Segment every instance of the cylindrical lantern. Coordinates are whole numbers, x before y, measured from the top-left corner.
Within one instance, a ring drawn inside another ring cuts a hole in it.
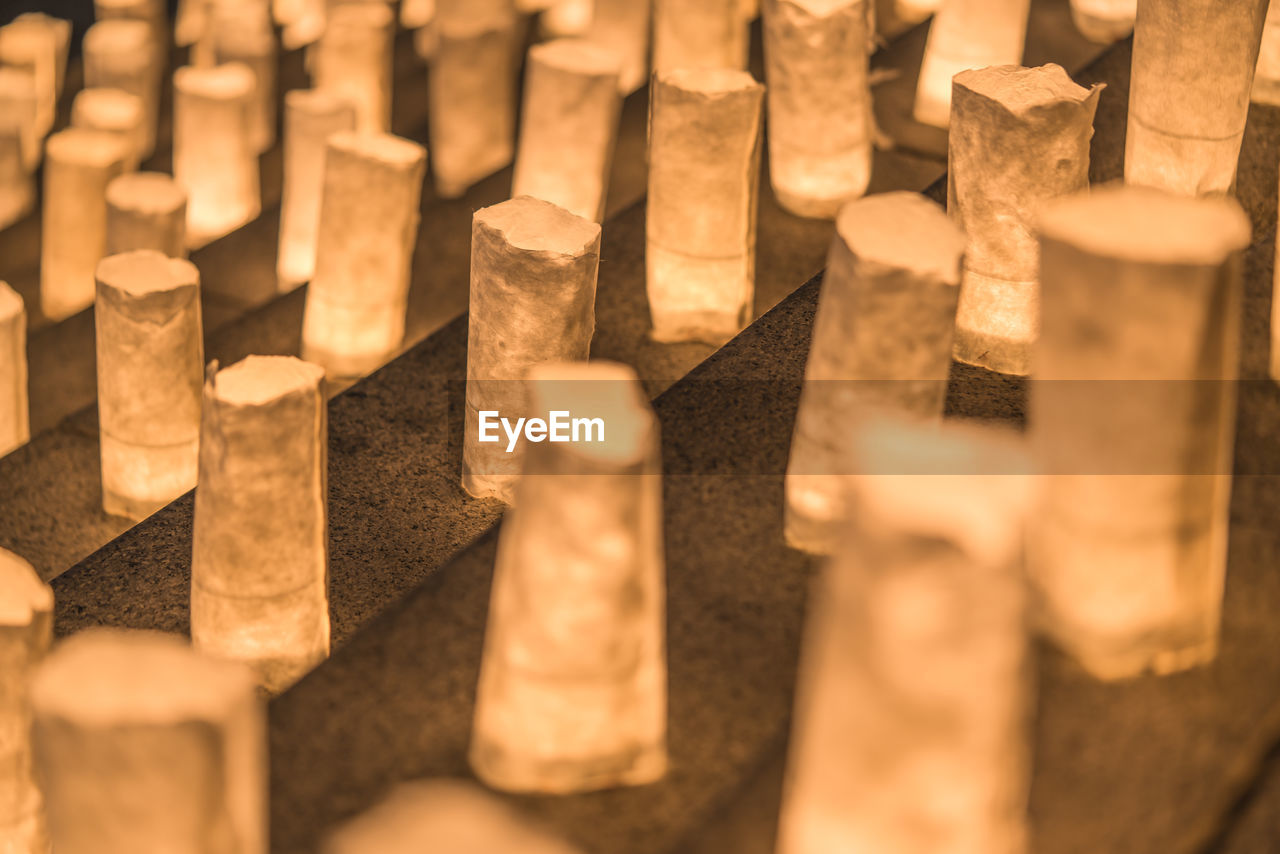
[[[1071,14],[1076,27],[1087,39],[1100,44],[1109,44],[1127,37],[1133,30],[1136,16],[1137,0],[1071,0]]]
[[[591,25],[586,35],[586,39],[612,52],[620,62],[619,89],[623,96],[646,85],[648,81],[651,4],[647,2],[634,2],[630,0],[595,0]]]
[[[0,457],[29,441],[29,401],[26,341],[27,337],[27,318],[22,298],[6,283],[0,280]]]
[[[99,417],[104,511],[139,520],[195,486],[200,413],[200,391],[203,354],[198,271],[186,260],[169,258],[154,250],[140,250],[104,258],[97,271],[96,331]]]
[[[604,49],[582,41],[558,40],[533,46],[528,53],[524,103],[511,196],[526,195],[548,201],[586,219],[601,221],[621,107],[619,92],[617,58]]]
[[[187,193],[187,239],[189,248],[198,248],[248,223],[259,215],[261,204],[257,155],[251,137],[251,102],[256,83],[252,71],[244,64],[232,63],[210,68],[182,67],[174,73],[175,100],[173,161],[175,178]]]
[[[767,82],[770,177],[776,196],[785,209],[803,217],[834,218],[842,204],[865,194],[871,175],[873,125],[867,58],[874,38],[869,29],[868,0],[848,0],[834,5],[827,0],[765,0],[764,25]]]
[[[417,143],[387,134],[343,132],[330,135],[327,149],[318,235],[315,274],[307,290],[302,335],[302,357],[323,366],[331,377],[354,378],[373,371],[394,356],[403,339],[413,250],[418,231],[420,195],[424,178],[426,151]]]
[[[946,426],[941,432],[894,423],[881,428],[882,436],[849,436],[871,470],[844,479],[851,484],[838,552],[824,569],[809,599],[776,852],[782,854],[829,852],[893,852],[897,854],[935,854],[942,851],[1011,854],[1028,850],[1026,808],[1030,779],[1030,660],[1022,553],[1023,525],[1035,484],[1018,443],[987,428]]]
[[[60,854],[118,854],[148,852],[224,852],[228,854],[267,854],[267,756],[265,710],[250,673],[241,665],[213,660],[195,653],[181,638],[156,632],[97,629],[84,630],[58,646],[37,671],[30,690],[34,715],[33,742],[37,775],[43,785],[53,849]]]
[[[1237,163],[1242,142],[1268,0],[1240,0],[1226,4],[1213,0],[1139,0],[1133,45],[1124,169],[1125,183],[1148,186],[1183,195],[1225,194],[1234,187]]]
[[[749,34],[747,22],[740,9],[741,0],[653,0],[653,70],[660,75],[680,69],[742,69],[746,68]]]
[[[390,9],[380,1],[338,4],[330,9],[327,25],[311,57],[313,88],[329,92],[351,103],[356,111],[358,129],[365,132],[388,132],[390,128],[394,18]]]
[[[53,593],[27,561],[8,551],[0,548],[0,849],[9,854],[49,854],[49,844],[41,795],[32,774],[29,684],[32,672],[48,652],[52,638]]]
[[[185,238],[186,216],[186,195],[181,186],[168,175],[154,172],[136,172],[119,176],[111,181],[106,190],[107,215],[105,255],[109,256],[140,249],[155,250],[169,257],[185,258],[187,254]]]
[[[1251,91],[1251,101],[1280,107],[1280,4],[1268,5],[1263,33],[1260,42],[1259,55]]]
[[[646,235],[646,283],[655,339],[663,342],[699,340],[721,343],[741,331],[753,313],[757,200],[764,87],[745,72],[720,69],[689,69],[655,75],[651,107]]]
[[[26,216],[34,206],[35,196],[34,168],[39,159],[40,145],[35,136],[35,97],[33,77],[25,71],[0,67],[0,230]]]
[[[965,237],[938,205],[916,193],[876,194],[846,205],[838,217],[824,277],[786,475],[785,533],[789,545],[816,553],[830,553],[843,526],[845,512],[842,501],[851,426],[872,411],[885,411],[936,424],[942,415],[951,360],[952,340]]]
[[[955,357],[960,361],[1011,374],[1028,374],[1039,321],[1038,248],[1033,229],[1037,211],[1046,200],[1089,188],[1089,147],[1101,84],[1088,90],[1073,83],[1061,67],[1052,64],[1034,68],[999,66],[962,72],[955,76],[949,137],[948,212],[968,237],[964,276],[956,318]]]
[[[324,176],[327,141],[335,132],[354,130],[356,119],[354,107],[333,94],[317,90],[292,90],[285,95],[284,147],[284,168],[277,266],[277,281],[281,291],[291,290],[314,276]]]
[[[241,661],[253,668],[260,683],[271,693],[281,692],[329,655],[326,462],[327,438],[323,369],[289,356],[253,356],[208,376],[204,389],[198,486],[195,499],[191,593],[191,636],[196,649],[216,657]]]
[[[1029,11],[1030,0],[945,0],[933,18],[918,79],[913,111],[916,121],[942,128],[948,128],[952,90],[952,78],[961,71],[996,65],[1017,65],[1021,63]]]
[[[277,49],[275,36],[269,17],[259,21],[254,14],[236,14],[234,3],[230,8],[218,7],[213,17],[213,51],[216,64],[241,63],[254,73],[254,86],[250,101],[250,137],[255,152],[264,152],[274,145],[276,137],[277,109]]]
[[[126,144],[116,135],[82,128],[70,128],[49,136],[46,145],[41,245],[40,298],[42,314],[51,319],[60,320],[90,306],[94,300],[94,271],[104,253],[106,222],[106,188],[111,180],[122,173],[128,152]]]
[[[513,65],[515,46],[515,22],[510,15],[495,14],[464,19],[442,18],[436,28],[438,39],[428,75],[429,129],[433,175],[437,193],[444,198],[461,197],[471,185],[512,163],[515,130],[516,74]]]
[[[497,431],[495,419],[506,418],[511,425],[529,414],[524,378],[530,366],[546,361],[587,360],[594,327],[594,307],[600,251],[601,226],[543,201],[520,197],[477,211],[473,218],[466,399],[462,475],[462,487],[474,497],[495,497],[510,503],[523,462],[524,442],[517,437],[485,438],[481,417]]]
[[[547,441],[529,442],[515,504],[502,524],[471,737],[470,764],[478,776],[493,788],[519,792],[570,793],[654,782],[666,772],[666,724],[665,593],[658,424],[633,369],[613,362],[544,363],[528,371],[530,414],[544,421]]]
[[[57,20],[41,15],[24,20],[20,18],[0,27],[0,65],[27,69],[35,78],[37,99],[36,127],[40,136],[47,134],[53,127],[56,116],[60,74],[61,30],[53,22]]]
[[[94,24],[85,34],[82,45],[84,61],[85,86],[91,87],[119,89],[139,97],[143,103],[144,115],[140,156],[144,161],[154,151],[159,107],[163,59],[159,59],[150,26],[141,21],[125,19],[110,19]]]
[[[127,153],[123,171],[134,172],[139,166],[144,138],[145,111],[140,98],[123,90],[103,88],[86,88],[77,93],[72,103],[71,116],[71,125],[115,134],[125,145]]]
[[[1241,304],[1241,251],[1250,243],[1250,223],[1234,200],[1184,198],[1141,187],[1115,187],[1061,199],[1045,208],[1040,218],[1042,318],[1028,417],[1033,444],[1047,478],[1046,507],[1033,526],[1031,576],[1040,600],[1040,620],[1051,639],[1101,679],[1122,678],[1147,670],[1165,674],[1213,659],[1217,645],[1226,555]]]

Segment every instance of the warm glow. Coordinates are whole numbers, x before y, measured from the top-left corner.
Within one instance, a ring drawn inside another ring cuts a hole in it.
[[[209,377],[205,385],[200,452],[200,475],[195,504],[191,601],[191,634],[196,649],[216,657],[240,661],[253,668],[261,685],[274,694],[282,691],[329,655],[326,464],[327,436],[323,368],[291,357],[254,355]]]
[[[186,221],[186,194],[173,178],[163,173],[137,172],[118,176],[107,186],[106,256],[141,249],[151,249],[170,257],[185,258],[187,253],[185,237]]]
[[[330,6],[327,24],[310,58],[313,89],[326,91],[351,103],[356,111],[356,126],[360,131],[385,133],[390,130],[394,17],[389,7],[382,2],[357,2]]]
[[[754,295],[757,197],[764,87],[743,71],[705,69],[657,73],[652,88],[646,228],[646,283],[655,340],[666,342],[697,340],[720,343],[740,332],[752,315]]]
[[[566,793],[651,783],[666,771],[665,585],[661,533],[661,486],[657,424],[634,370],[614,362],[544,363],[529,370],[530,412],[546,417],[557,410],[601,418],[604,442],[530,442],[514,508],[508,511],[501,531],[470,749],[471,768],[491,787],[513,791]]]
[[[198,271],[188,261],[168,258],[150,249],[106,257],[98,266],[95,312],[103,501],[105,512],[140,520],[195,486],[203,354]]]
[[[100,20],[86,31],[82,44],[84,64],[85,86],[118,89],[140,97],[144,111],[140,156],[145,160],[154,150],[163,63],[157,56],[152,27],[143,21],[123,19]]]
[[[29,437],[27,352],[27,318],[22,298],[6,283],[0,280],[0,457],[27,442]]]
[[[1250,224],[1234,200],[1181,198],[1149,189],[1119,186],[1063,198],[1046,207],[1040,219],[1042,322],[1028,416],[1033,444],[1047,475],[1046,508],[1034,521],[1030,568],[1043,610],[1040,619],[1052,639],[1096,676],[1113,680],[1149,670],[1162,674],[1209,661],[1216,652],[1225,567],[1240,318],[1240,252],[1250,241]]]
[[[610,51],[620,62],[619,88],[623,96],[647,84],[651,4],[632,0],[595,0],[591,26],[584,38]]]
[[[749,31],[746,18],[741,9],[744,0],[653,0],[653,70],[659,74],[682,69],[704,68],[745,69],[747,61]]]
[[[486,444],[479,442],[478,412],[492,410],[513,421],[529,414],[524,378],[530,367],[546,360],[586,360],[594,328],[594,307],[600,252],[601,226],[544,201],[522,196],[478,211],[473,216],[465,423],[462,486],[474,497],[497,497],[510,504],[522,465],[523,443],[509,453],[501,443]]]
[[[1078,30],[1089,40],[1102,44],[1109,44],[1126,37],[1133,31],[1137,7],[1137,0],[1071,0],[1071,11],[1073,20]]]
[[[127,152],[123,171],[131,172],[137,169],[140,163],[145,115],[142,99],[123,90],[102,88],[86,88],[77,93],[72,103],[71,116],[71,125],[106,132],[119,138],[124,145]]]
[[[307,292],[302,335],[303,357],[324,367],[331,377],[356,378],[374,370],[394,356],[403,338],[413,249],[418,233],[420,192],[424,181],[426,152],[419,144],[391,135],[343,131],[328,137],[318,235],[315,273]]]
[[[790,453],[786,481],[785,534],[788,544],[812,552],[829,554],[844,523],[843,482],[850,470],[849,433],[872,410],[886,411],[934,424],[941,418],[950,368],[954,322],[965,237],[938,205],[915,193],[875,194],[844,206],[838,218],[825,274]]]
[[[35,93],[33,76],[24,70],[0,67],[0,230],[23,218],[32,209],[35,199],[35,183],[33,168],[39,158],[40,146],[35,133]]]

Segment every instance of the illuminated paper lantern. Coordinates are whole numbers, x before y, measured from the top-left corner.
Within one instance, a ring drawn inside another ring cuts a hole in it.
[[[174,72],[174,177],[187,193],[187,239],[189,248],[199,248],[241,227],[257,217],[261,207],[258,160],[251,136],[251,107],[255,81],[252,71],[244,64],[232,63],[211,68],[183,67]]]
[[[747,22],[740,8],[741,0],[653,0],[653,70],[660,75],[680,69],[742,69],[746,68],[749,37]]]
[[[515,506],[505,517],[500,537],[469,753],[472,769],[487,785],[507,791],[569,793],[649,783],[661,778],[667,767],[666,726],[665,593],[658,424],[633,369],[610,362],[544,363],[529,370],[530,409],[548,426],[546,441],[535,442],[531,432]]]
[[[53,320],[63,319],[91,305],[94,300],[94,271],[105,249],[106,189],[111,180],[122,173],[128,152],[126,144],[116,135],[82,128],[70,128],[50,136],[46,142],[42,217],[40,298],[42,314]]]
[[[153,49],[167,53],[169,44],[168,3],[163,0],[94,0],[95,20],[99,22],[109,20],[135,20],[145,22],[151,27]],[[160,65],[164,64],[163,53],[160,58]]]
[[[617,58],[606,50],[583,41],[560,40],[534,45],[529,51],[526,73],[524,105],[511,196],[527,195],[550,202],[582,217],[601,222],[621,108]]]
[[[199,484],[195,497],[191,601],[191,636],[196,649],[212,656],[240,661],[253,668],[260,683],[272,694],[282,691],[328,656],[330,635],[328,604],[326,459],[327,445],[324,369],[289,356],[250,356],[235,365],[209,374],[204,387]]]
[[[809,600],[776,854],[990,852],[1027,851],[1027,804],[1030,763],[1030,658],[1022,551],[1024,517],[1035,491],[1027,462],[1014,441],[986,428],[946,426],[941,432],[894,423],[851,439],[869,468],[851,476],[840,549],[824,568]]]
[[[142,852],[224,852],[228,854],[267,854],[265,711],[250,673],[239,664],[211,660],[194,652],[181,638],[156,632],[97,629],[84,630],[59,645],[37,671],[31,687],[35,767],[43,786],[53,848],[60,854],[138,854]]]
[[[144,131],[145,112],[140,98],[122,90],[90,87],[77,92],[72,104],[71,115],[72,126],[102,131],[118,137],[124,145],[127,154],[123,171],[132,172],[139,167]]]
[[[254,76],[254,86],[250,101],[250,136],[255,152],[264,152],[273,146],[276,138],[277,102],[277,46],[270,18],[264,6],[250,5],[247,10],[234,3],[215,5],[210,26],[214,64],[241,63],[250,69]]]
[[[425,850],[437,854],[581,854],[574,847],[549,835],[494,796],[474,786],[454,781],[432,780],[398,785],[379,803],[342,825],[328,837],[321,850],[323,854],[422,854]]]
[[[538,19],[538,28],[540,35],[549,40],[585,37],[590,29],[594,12],[594,0],[553,0],[542,13]]]
[[[586,39],[612,52],[620,64],[619,87],[624,96],[648,84],[648,62],[651,3],[628,0],[595,0],[594,9],[590,27],[585,35]]]
[[[26,342],[27,336],[27,318],[22,297],[6,283],[0,280],[0,457],[29,441],[29,402]]]
[[[298,0],[298,7],[292,20],[284,24],[281,34],[281,43],[286,50],[294,50],[314,44],[322,35],[326,27],[327,4],[326,0]]]
[[[490,412],[513,423],[529,414],[524,377],[531,366],[546,361],[587,360],[594,327],[594,307],[599,262],[601,226],[542,200],[520,197],[475,212],[472,222],[470,297],[462,487],[477,498],[496,497],[510,504],[523,463],[524,441],[480,440],[480,412]]]
[[[1226,4],[1210,0],[1139,0],[1131,69],[1124,171],[1126,183],[1148,186],[1183,195],[1223,194],[1233,189],[1267,4],[1266,0],[1244,0]]]
[[[646,229],[646,284],[655,340],[666,342],[696,340],[720,343],[739,333],[753,314],[757,200],[764,87],[744,72],[721,69],[692,69],[656,74],[652,89]]]
[[[200,392],[203,352],[198,271],[186,260],[169,258],[154,250],[139,250],[105,258],[98,266],[95,314],[103,502],[106,513],[140,520],[195,486],[200,413]]]
[[[324,179],[327,139],[336,132],[354,130],[356,119],[354,106],[327,92],[314,90],[292,90],[285,95],[284,170],[277,266],[277,279],[281,291],[291,290],[313,278]]]
[[[1127,37],[1133,31],[1136,16],[1137,0],[1071,0],[1071,8],[1072,18],[1078,30],[1089,40],[1101,44],[1109,44]]]
[[[1089,148],[1101,84],[1089,89],[1074,84],[1061,67],[1051,64],[1035,68],[1000,66],[962,72],[955,76],[948,153],[948,213],[968,236],[964,275],[956,318],[955,359],[1008,374],[1028,374],[1039,321],[1038,247],[1033,228],[1038,208],[1049,199],[1089,188]]]
[[[1241,252],[1250,242],[1250,223],[1234,200],[1184,198],[1141,187],[1115,187],[1054,201],[1040,216],[1042,320],[1028,414],[1032,440],[1047,477],[1046,507],[1033,526],[1031,573],[1042,611],[1040,621],[1051,639],[1100,679],[1123,678],[1147,670],[1165,674],[1212,660],[1217,645],[1226,556],[1240,322]]]
[[[40,14],[21,16],[0,28],[0,64],[29,70],[34,76],[36,87],[36,127],[39,138],[45,136],[52,128],[56,119],[57,102],[66,61],[69,22],[63,21]]]
[[[998,65],[1020,65],[1028,20],[1030,0],[943,0],[931,23],[917,86],[913,112],[916,121],[945,129],[949,123],[953,75],[965,70]]]
[[[8,551],[0,548],[0,849],[9,854],[48,854],[50,849],[40,792],[33,777],[30,738],[31,717],[29,681],[34,670],[48,652],[52,638],[53,593],[27,561]]]
[[[492,14],[462,19],[441,16],[436,30],[437,41],[428,76],[429,121],[428,125],[434,182],[438,195],[445,198],[461,197],[473,184],[510,164],[514,156],[516,73],[513,65],[515,48],[515,20],[508,14]]]
[[[35,94],[34,77],[27,71],[0,67],[0,230],[25,217],[33,209],[35,198],[35,184],[34,169],[39,160],[40,142],[35,133]]]
[[[873,123],[868,73],[868,56],[873,40],[868,13],[868,0],[847,0],[838,4],[825,0],[765,0],[764,33],[768,91],[770,176],[775,193],[784,208],[800,216],[833,219],[843,203],[864,195],[871,176]]]
[[[851,426],[872,411],[890,412],[932,424],[942,417],[951,360],[952,338],[966,237],[938,205],[915,193],[876,194],[847,205],[839,215],[828,258],[791,447],[785,485],[785,533],[788,544],[811,552],[830,553],[844,524],[843,483],[849,470],[847,451]]]
[[[436,0],[403,0],[400,9],[400,26],[405,29],[415,30],[432,25],[436,16]]]
[[[357,2],[338,5],[330,10],[325,28],[311,56],[312,88],[326,91],[351,103],[356,111],[358,129],[365,132],[386,132],[390,129],[394,16],[385,3]]]
[[[121,89],[142,99],[144,115],[140,155],[144,160],[154,151],[159,105],[163,60],[158,59],[152,31],[145,22],[126,19],[103,20],[88,29],[82,43],[84,62],[85,85],[89,87]]]
[[[186,216],[186,195],[181,186],[168,175],[154,172],[133,172],[114,178],[106,189],[107,216],[105,256],[143,249],[155,250],[169,257],[185,258],[187,254],[185,238]]]
[[[1259,55],[1251,91],[1251,101],[1280,107],[1280,4],[1268,6],[1263,32],[1260,42]]]
[[[302,334],[302,357],[323,366],[331,377],[354,378],[373,371],[394,356],[403,339],[413,250],[418,231],[420,198],[425,172],[426,149],[416,143],[387,134],[341,132],[330,135],[324,163],[324,178],[314,274],[307,291]]]

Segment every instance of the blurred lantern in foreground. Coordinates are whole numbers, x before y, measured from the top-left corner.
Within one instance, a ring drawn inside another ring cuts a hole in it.
[[[473,216],[471,276],[462,485],[472,497],[495,497],[511,504],[523,464],[524,440],[507,438],[495,425],[491,439],[484,440],[481,413],[488,412],[490,419],[505,418],[512,424],[530,415],[524,378],[530,367],[544,361],[587,360],[595,324],[594,309],[600,252],[601,226],[542,200],[520,197],[480,210]]]
[[[824,278],[786,475],[785,531],[788,544],[812,552],[829,553],[844,526],[843,481],[850,470],[847,451],[850,431],[869,411],[881,410],[936,423],[942,415],[951,360],[952,340],[965,237],[938,205],[917,193],[877,194],[845,205],[838,217]]]
[[[29,399],[26,343],[27,339],[27,318],[22,298],[6,283],[0,280],[0,457],[29,441]]]
[[[846,479],[848,515],[841,527],[841,544],[813,588],[804,640],[776,854],[882,853],[931,854],[942,851],[1018,854],[1026,849],[1026,805],[1029,780],[1029,686],[1028,635],[1022,555],[1024,517],[1034,494],[1034,478],[1016,437],[983,427],[946,424],[939,430],[902,423],[872,421],[849,433],[859,470]]]
[[[32,774],[30,742],[31,715],[28,683],[32,673],[48,651],[52,638],[53,592],[40,579],[30,564],[13,553],[0,548],[0,850],[8,854],[48,854],[49,846],[41,796]]]
[[[574,847],[558,839],[523,817],[496,797],[476,787],[459,782],[442,780],[400,784],[384,800],[344,824],[331,834],[322,849],[322,854],[440,854],[579,854]]]
[[[140,520],[195,486],[200,413],[200,385],[203,362],[203,346],[198,271],[189,261],[169,258],[153,250],[141,250],[108,257],[97,266],[98,288],[95,312],[103,506],[107,513]]]
[[[689,69],[656,74],[652,87],[646,227],[646,285],[655,339],[664,342],[697,340],[720,344],[740,332],[753,314],[758,181],[764,88],[745,72],[721,69]]]
[[[1184,195],[1225,194],[1233,189],[1268,0],[1241,0],[1225,3],[1214,0],[1139,0],[1133,44],[1124,168],[1125,183],[1148,186]]]
[[[873,42],[868,13],[868,0],[849,0],[835,5],[827,0],[766,0],[764,7],[765,56],[768,88],[770,177],[776,196],[785,209],[803,217],[834,218],[842,204],[863,195],[870,180],[872,160],[872,107],[868,76],[868,56]]]
[[[1087,189],[1092,123],[1102,85],[1087,89],[1074,84],[1061,67],[1052,64],[1034,68],[999,66],[962,72],[955,77],[949,139],[948,212],[968,237],[964,273],[956,320],[955,359],[1008,374],[1028,374],[1039,321],[1038,248],[1033,229],[1036,212],[1047,199]]]
[[[200,477],[195,499],[191,593],[191,633],[195,648],[210,655],[244,662],[255,670],[261,685],[274,694],[285,689],[329,655],[326,458],[327,437],[322,368],[291,357],[251,356],[219,372],[215,362],[205,385],[200,450]]]
[[[413,251],[418,232],[420,198],[425,172],[426,150],[416,143],[393,135],[342,131],[329,136],[327,143],[314,275],[307,292],[302,334],[302,356],[322,366],[332,378],[355,378],[375,370],[395,355],[403,338]]]
[[[471,768],[490,786],[511,791],[566,793],[650,783],[666,771],[665,581],[661,530],[661,484],[657,422],[634,371],[618,363],[544,363],[529,370],[530,411],[547,422],[547,440],[529,443],[515,505],[504,520],[498,551],[470,751]]]
[[[918,122],[944,128],[949,124],[953,76],[962,71],[996,65],[1017,65],[1021,62],[1031,0],[944,0],[931,24],[918,80],[913,113]]]
[[[512,185],[512,197],[526,195],[556,204],[572,213],[597,222],[602,220],[621,106],[617,58],[604,49],[582,41],[560,40],[536,45],[529,49],[521,127]]]
[[[37,671],[31,690],[34,715],[33,744],[37,774],[44,790],[53,849],[60,854],[138,854],[142,852],[218,852],[228,854],[267,854],[265,711],[250,673],[240,665],[208,659],[194,652],[180,637],[155,632],[88,629],[61,643]]]
[[[1217,646],[1226,557],[1240,323],[1241,251],[1250,243],[1250,223],[1234,200],[1181,198],[1145,188],[1112,187],[1051,202],[1040,218],[1043,322],[1028,413],[1033,446],[1047,477],[1045,512],[1035,519],[1030,566],[1047,635],[1100,678],[1122,678],[1147,670],[1166,673],[1212,660]]]

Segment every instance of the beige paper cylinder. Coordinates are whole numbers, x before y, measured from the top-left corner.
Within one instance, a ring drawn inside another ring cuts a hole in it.
[[[1040,215],[1042,322],[1028,412],[1031,440],[1047,477],[1045,510],[1033,521],[1030,570],[1045,633],[1100,679],[1124,678],[1148,670],[1163,674],[1212,660],[1217,648],[1226,556],[1241,305],[1241,252],[1250,242],[1251,225],[1235,200],[1183,198],[1147,188],[1118,186],[1056,200]]]
[[[512,197],[526,195],[556,204],[576,215],[599,222],[603,218],[606,193],[621,108],[616,57],[602,48],[582,41],[560,40],[534,45],[529,52],[525,80],[524,105],[512,185]]]
[[[265,152],[274,145],[276,138],[277,110],[277,68],[278,62],[276,40],[269,18],[258,21],[253,14],[243,13],[233,9],[222,9],[213,17],[213,51],[216,64],[241,63],[254,73],[254,86],[250,101],[250,136],[255,152]]]
[[[185,238],[186,208],[186,193],[168,174],[150,172],[134,172],[116,177],[107,187],[106,256],[114,255],[134,250],[149,249],[174,258],[185,258],[187,254]]]
[[[198,271],[191,263],[150,250],[140,250],[104,258],[97,270],[98,291],[95,315],[103,500],[104,511],[111,514],[140,520],[195,486],[200,412],[200,391],[203,351]]]
[[[39,577],[31,565],[16,554],[0,548],[0,849],[9,854],[49,854],[50,850],[41,794],[32,773],[29,683],[32,673],[48,652],[52,640],[53,592]]]
[[[477,211],[473,218],[466,400],[462,476],[462,487],[475,498],[494,497],[511,504],[523,463],[524,443],[518,441],[509,453],[506,442],[480,443],[479,412],[492,411],[511,421],[527,416],[529,403],[523,381],[529,368],[543,361],[587,360],[594,327],[594,308],[600,249],[601,226],[543,201],[520,197]]]
[[[119,138],[125,146],[127,154],[124,164],[124,172],[134,172],[139,166],[144,138],[145,113],[141,99],[134,95],[119,89],[87,88],[77,93],[72,103],[71,116],[71,125],[109,133]]]
[[[196,649],[211,656],[243,662],[254,670],[261,685],[269,692],[278,694],[326,658],[329,651],[326,464],[327,440],[323,369],[289,356],[251,356],[219,372],[213,366],[204,385],[199,484],[195,498],[191,595],[191,636]]]
[[[1280,4],[1268,5],[1263,32],[1260,42],[1259,55],[1251,91],[1251,101],[1280,107]]]
[[[21,70],[0,67],[0,230],[24,218],[33,209],[35,198],[35,182],[34,169],[39,157],[40,146],[34,135],[35,97],[33,76]]]
[[[38,15],[30,17],[20,17],[0,27],[0,64],[29,70],[34,76],[36,87],[36,131],[41,138],[54,127],[62,68],[65,62],[65,36],[56,19]]]
[[[655,782],[666,772],[665,574],[661,533],[661,484],[658,424],[634,370],[613,362],[540,363],[529,370],[530,413],[552,424],[552,414],[601,421],[598,434],[579,433],[579,441],[545,441],[528,444],[515,507],[503,518],[469,752],[471,768],[491,787],[507,791],[564,794]]]
[[[740,8],[740,0],[653,0],[653,72],[661,74],[681,69],[745,69],[747,60],[748,26]]]
[[[764,87],[744,72],[721,69],[690,69],[656,74],[652,88],[646,230],[646,285],[655,340],[666,342],[694,340],[722,343],[742,330],[753,313],[757,200]]]
[[[153,632],[95,628],[82,631],[60,644],[38,669],[31,688],[34,715],[33,738],[37,775],[43,783],[53,847],[60,854],[139,854],[143,852],[225,852],[229,854],[267,854],[267,752],[265,710],[250,674],[240,665],[212,660],[193,652],[181,637]]]
[[[619,87],[624,96],[648,84],[651,3],[628,0],[595,0],[594,14],[585,38],[612,52],[620,62]]]
[[[1126,37],[1133,31],[1136,17],[1137,0],[1071,0],[1071,14],[1076,27],[1087,39],[1099,44],[1110,44]]]
[[[123,171],[127,148],[117,136],[83,128],[70,128],[50,136],[46,144],[42,219],[40,300],[42,313],[50,319],[60,320],[88,307],[94,302],[94,275],[97,264],[104,254],[106,234],[106,186]]]
[[[327,24],[311,58],[312,84],[314,89],[327,91],[351,103],[357,112],[357,130],[386,133],[390,130],[391,112],[393,14],[384,3],[342,3],[330,10]]]
[[[153,32],[145,22],[127,19],[108,19],[93,25],[86,33],[82,43],[84,62],[85,85],[89,87],[120,89],[141,98],[144,110],[143,135],[140,155],[145,160],[154,151],[164,62],[158,59],[153,40]]]
[[[328,138],[336,132],[355,130],[355,107],[328,92],[316,90],[292,90],[285,95],[284,169],[277,265],[277,279],[281,292],[289,291],[314,276],[318,232],[325,168],[325,154]]]
[[[0,457],[29,441],[29,406],[27,342],[27,318],[22,297],[6,283],[0,280]]]
[[[199,248],[245,225],[259,215],[261,206],[258,161],[251,134],[251,109],[255,80],[252,70],[242,64],[233,63],[211,68],[182,67],[174,73],[175,102],[174,123],[174,177],[187,193],[187,241],[190,248]]]
[[[331,378],[355,378],[373,371],[395,355],[403,339],[413,251],[418,232],[420,196],[425,172],[426,150],[416,143],[390,135],[343,131],[330,136],[326,155],[315,272],[307,291],[302,334],[302,357],[323,366]]]

